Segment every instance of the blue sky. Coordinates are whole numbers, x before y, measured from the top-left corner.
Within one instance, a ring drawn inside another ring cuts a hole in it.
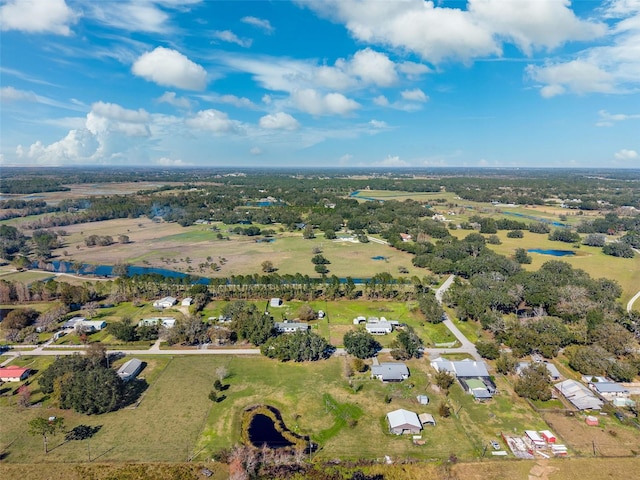
[[[473,0],[465,1],[381,0],[221,1],[207,0],[0,0],[1,49],[0,56],[0,165],[136,165],[163,166],[274,167],[575,167],[640,168],[640,0],[581,1],[557,0]]]

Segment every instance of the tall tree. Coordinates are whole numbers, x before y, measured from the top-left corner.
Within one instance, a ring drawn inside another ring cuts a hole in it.
[[[64,419],[61,417],[55,417],[51,419],[41,417],[37,417],[29,421],[29,427],[28,431],[30,434],[35,436],[40,435],[43,437],[44,449],[44,453],[48,454],[48,440],[50,436],[54,436],[58,433],[64,431]]]

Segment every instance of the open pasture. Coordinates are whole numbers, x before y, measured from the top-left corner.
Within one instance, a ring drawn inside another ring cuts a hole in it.
[[[346,357],[336,357],[316,363],[283,363],[258,357],[204,356],[192,357],[148,355],[139,357],[148,364],[139,377],[146,379],[149,385],[137,406],[98,416],[88,416],[52,408],[37,390],[37,376],[32,381],[33,401],[43,401],[40,407],[25,409],[17,407],[14,395],[5,395],[0,403],[3,426],[0,432],[0,444],[4,450],[6,463],[82,462],[89,459],[109,462],[146,461],[182,462],[190,458],[206,460],[219,449],[232,446],[240,440],[241,413],[245,408],[257,404],[269,404],[279,409],[288,428],[322,443],[315,457],[319,459],[344,458],[378,458],[385,454],[393,457],[422,459],[445,458],[454,451],[460,459],[478,458],[480,444],[488,434],[493,438],[502,425],[522,429],[541,423],[533,411],[509,410],[505,406],[511,398],[477,406],[455,386],[451,388],[454,405],[465,405],[463,410],[448,418],[438,416],[438,405],[447,398],[431,387],[431,370],[426,359],[407,361],[412,376],[401,384],[386,384],[369,378],[369,373],[357,374],[348,381],[343,374]],[[51,452],[46,456],[42,450],[42,438],[28,435],[25,427],[30,419],[40,415],[64,417],[68,429],[80,424],[101,427],[90,441],[64,441],[60,435],[50,441]],[[435,414],[437,426],[424,429],[425,446],[414,446],[409,437],[392,435],[387,432],[385,413],[399,408]],[[207,398],[221,366],[230,374],[222,381],[227,386],[221,393],[225,397],[215,404]],[[343,422],[335,411],[336,405],[351,412],[362,412],[354,422]],[[425,393],[431,398],[430,405],[418,406],[414,396]],[[469,421],[487,422],[487,425],[468,426]],[[493,414],[505,415],[509,420],[494,419]],[[38,359],[41,368],[52,359]],[[34,361],[23,356],[23,362]]]
[[[205,225],[182,227],[175,223],[155,222],[145,218],[112,220],[68,226],[63,229],[69,234],[64,237],[64,245],[53,253],[58,259],[96,264],[112,265],[119,261],[136,265],[163,268],[210,277],[253,274],[261,271],[262,261],[271,261],[279,274],[300,274],[318,277],[311,260],[314,248],[319,248],[329,261],[329,274],[341,277],[367,278],[381,272],[387,272],[395,276],[399,275],[401,267],[408,271],[404,276],[425,275],[426,271],[412,266],[410,254],[398,251],[386,245],[375,242],[364,243],[325,239],[321,233],[315,239],[303,239],[301,232],[280,232],[269,242],[257,242],[255,238],[228,233],[230,227],[222,224],[217,225],[225,239],[217,239],[218,232]],[[105,246],[86,247],[84,239],[90,235],[110,235],[117,242],[119,234],[129,236],[130,243]],[[215,271],[209,267],[199,268],[203,263],[217,263],[219,270]]]
[[[46,201],[48,204],[55,205],[64,200],[71,200],[97,196],[120,195],[130,195],[145,190],[152,190],[167,185],[173,185],[177,186],[184,185],[180,182],[115,182],[113,183],[94,183],[72,184],[64,185],[71,189],[67,191],[42,192],[31,194],[3,194],[7,199],[26,200],[24,201],[37,200]]]

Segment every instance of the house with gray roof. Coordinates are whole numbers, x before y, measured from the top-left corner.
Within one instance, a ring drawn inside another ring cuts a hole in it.
[[[169,308],[173,306],[177,303],[177,299],[174,297],[168,296],[161,299],[157,300],[153,303],[153,307],[159,309],[164,309]]]
[[[308,331],[310,327],[307,323],[297,322],[275,322],[275,328],[278,333],[293,333],[298,331],[302,331],[304,332]]]
[[[389,426],[390,432],[397,435],[406,434],[418,434],[422,429],[422,424],[417,414],[413,412],[403,409],[398,409],[387,414],[386,416]]]
[[[440,358],[436,358],[431,362],[431,366],[437,371],[446,371],[455,377],[466,392],[473,395],[476,400],[482,401],[490,399],[497,390],[488,372],[486,363],[482,361],[467,360],[457,361],[451,361]]]
[[[619,383],[613,382],[596,382],[588,384],[592,390],[596,392],[608,401],[612,401],[616,398],[629,398],[630,394],[629,390]]]
[[[486,363],[482,361],[467,360],[457,361],[451,361],[440,358],[437,358],[431,362],[431,366],[438,371],[446,371],[457,377],[490,377],[487,368]]]
[[[373,335],[385,335],[391,333],[393,330],[393,324],[387,321],[378,321],[376,322],[367,322],[365,325],[365,330],[369,333]]]
[[[405,363],[398,362],[384,362],[377,365],[373,365],[371,368],[371,378],[376,378],[384,382],[400,382],[408,378],[409,378],[409,370]]]

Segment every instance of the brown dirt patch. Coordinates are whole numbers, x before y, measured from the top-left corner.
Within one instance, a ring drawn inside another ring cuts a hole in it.
[[[640,436],[637,431],[631,427],[621,425],[616,419],[605,416],[599,416],[600,426],[589,426],[585,423],[583,415],[568,417],[563,414],[555,413],[547,413],[542,415],[553,431],[563,439],[567,446],[580,455],[594,455],[594,447],[596,456],[617,457],[636,455],[640,450]]]

